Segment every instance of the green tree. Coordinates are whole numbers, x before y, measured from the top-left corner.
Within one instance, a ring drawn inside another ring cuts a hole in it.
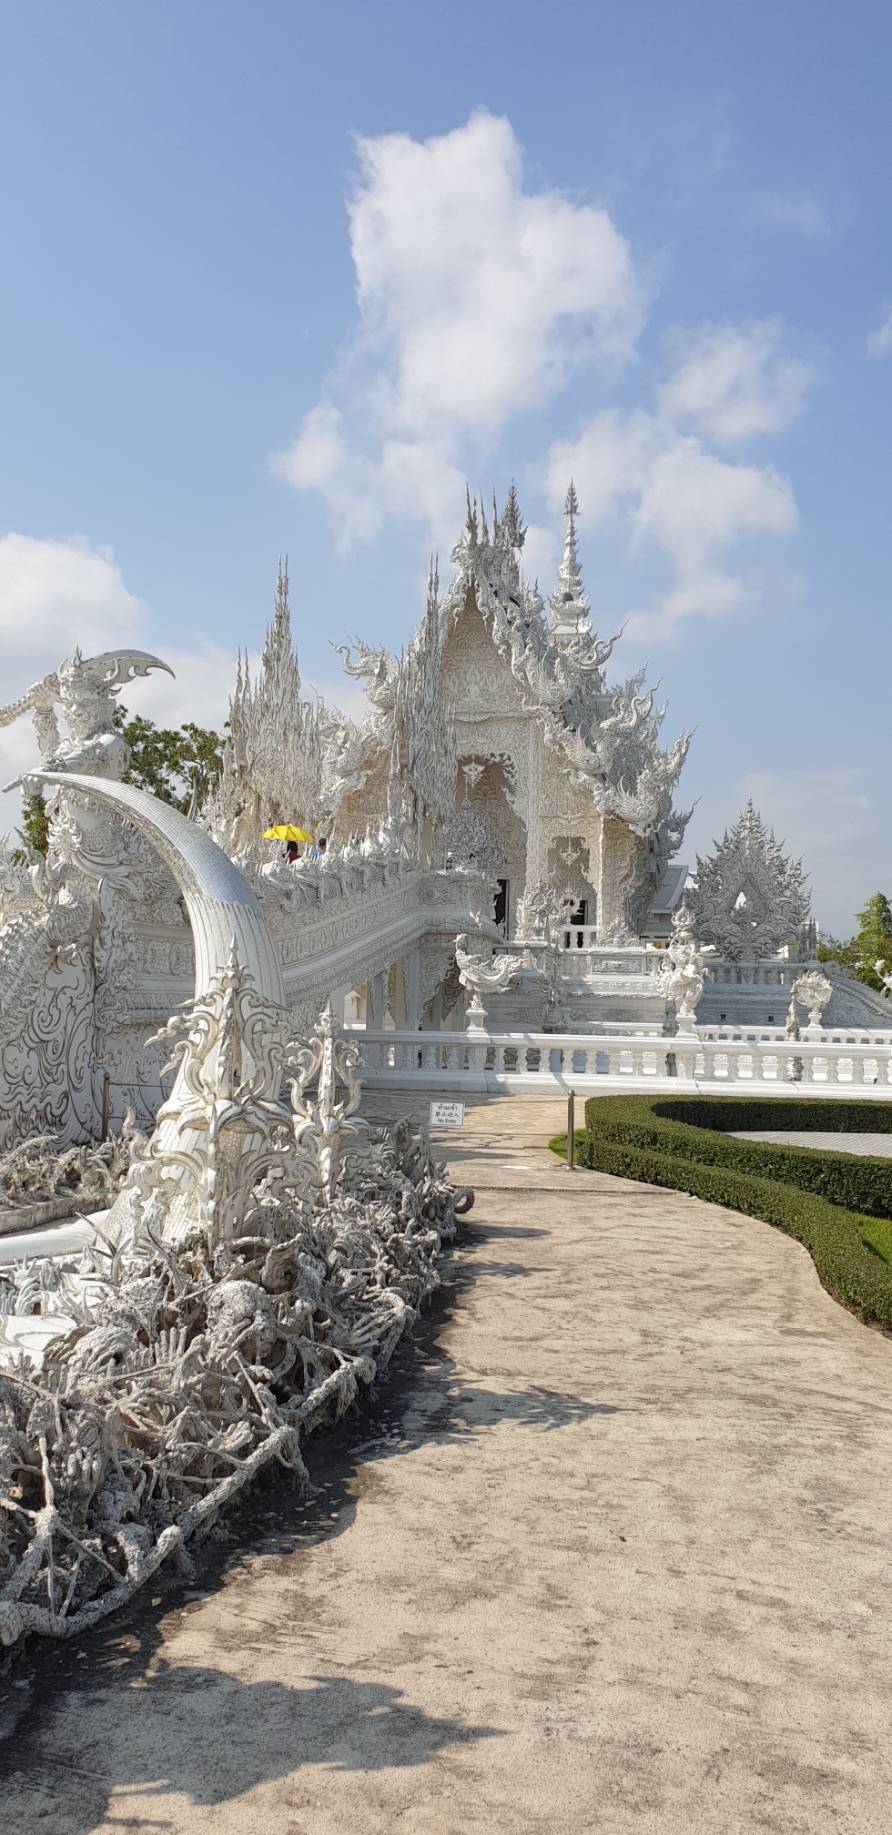
[[[864,908],[857,914],[859,927],[855,940],[859,964],[858,974],[860,979],[877,990],[884,986],[875,971],[875,964],[880,959],[892,964],[892,908],[886,895],[878,891],[868,899]]]
[[[188,811],[196,789],[200,804],[215,783],[222,768],[223,738],[216,732],[188,721],[176,729],[157,728],[152,721],[139,716],[131,718],[122,706],[115,710],[114,723],[130,749],[130,761],[124,780],[148,791],[184,812]],[[26,859],[26,849],[46,854],[49,840],[50,820],[43,796],[38,792],[24,799],[22,824],[18,831],[25,847],[16,854]]]
[[[846,941],[841,941],[828,936],[822,939],[818,954],[822,961],[837,961],[855,978],[878,991],[884,986],[874,970],[878,959],[892,964],[892,907],[886,895],[878,891],[869,898],[864,907],[857,915],[858,929],[855,935]]]
[[[222,768],[223,739],[216,731],[202,728],[193,722],[186,722],[176,729],[158,728],[152,721],[140,716],[130,717],[124,707],[115,711],[115,724],[130,749],[131,759],[124,780],[146,790],[183,811],[188,810],[196,789],[201,802],[216,781]]]
[[[45,802],[40,792],[28,796],[23,800],[21,826],[17,831],[25,845],[25,850],[15,850],[15,858],[26,858],[26,849],[44,854],[47,852],[49,836],[49,820]]]

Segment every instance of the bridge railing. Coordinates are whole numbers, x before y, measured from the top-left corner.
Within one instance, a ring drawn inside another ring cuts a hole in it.
[[[700,1090],[770,1091],[777,1095],[817,1094],[871,1096],[892,1100],[892,1050],[887,1040],[834,1036],[796,1041],[779,1038],[747,1037],[620,1035],[614,1037],[526,1032],[495,1035],[447,1032],[356,1031],[352,1035],[360,1050],[363,1080],[372,1086],[430,1084],[493,1090],[504,1088],[548,1092],[569,1087],[586,1092],[629,1089]]]

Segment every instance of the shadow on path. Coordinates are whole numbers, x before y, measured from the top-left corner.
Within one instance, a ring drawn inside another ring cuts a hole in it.
[[[3,1768],[9,1829],[41,1829],[43,1835],[87,1835],[106,1817],[122,1827],[175,1829],[179,1824],[165,1815],[128,1817],[128,1797],[160,1798],[172,1793],[198,1807],[215,1806],[237,1798],[265,1781],[292,1778],[295,1789],[308,1766],[347,1773],[426,1765],[444,1746],[500,1736],[505,1730],[428,1715],[395,1687],[338,1676],[311,1675],[297,1688],[277,1681],[244,1682],[220,1670],[150,1661],[162,1634],[147,1627],[140,1639],[112,1633],[82,1674],[76,1702],[59,1696],[37,1723],[22,1726]]]
[[[115,1788],[115,1822],[124,1827],[169,1828],[167,1820],[127,1819],[126,1792],[178,1791],[196,1804],[222,1803],[267,1778],[283,1778],[307,1765],[362,1770],[423,1764],[443,1745],[497,1736],[506,1730],[429,1717],[393,1687],[336,1676],[309,1676],[302,1687],[269,1681],[246,1683],[210,1667],[171,1666],[157,1654],[164,1640],[163,1616],[214,1592],[255,1558],[289,1557],[349,1531],[355,1519],[363,1466],[435,1443],[449,1443],[520,1424],[550,1431],[619,1412],[614,1406],[538,1387],[503,1393],[462,1378],[442,1343],[453,1314],[481,1271],[513,1277],[527,1271],[514,1264],[480,1261],[474,1251],[495,1249],[499,1238],[546,1236],[548,1231],[472,1224],[442,1268],[444,1282],[415,1331],[398,1349],[385,1379],[344,1421],[311,1437],[304,1448],[312,1483],[307,1492],[281,1471],[270,1472],[204,1543],[192,1545],[198,1579],[165,1572],[129,1608],[70,1645],[33,1641],[0,1687],[0,1778],[16,1785],[5,1801],[14,1828],[40,1827],[43,1835],[85,1835],[100,1821]],[[299,1627],[285,1626],[291,1663],[300,1657]],[[318,1645],[307,1639],[306,1662],[318,1668]]]

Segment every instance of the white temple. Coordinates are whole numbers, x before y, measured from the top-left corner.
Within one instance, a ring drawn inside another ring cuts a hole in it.
[[[16,1478],[1,1527],[0,1647],[17,1649],[29,1634],[68,1637],[121,1606],[273,1460],[302,1471],[301,1441],[376,1379],[437,1279],[436,1256],[474,1195],[449,1186],[419,1122],[429,1091],[741,1090],[889,1098],[892,1039],[884,998],[816,960],[805,876],[749,805],[693,875],[673,859],[688,819],[672,802],[690,736],[660,748],[662,714],[639,675],[611,689],[604,674],[617,640],[593,633],[576,550],[576,493],[570,485],[560,577],[547,609],[520,571],[524,532],[513,488],[501,514],[470,504],[445,595],[433,568],[421,628],[399,657],[357,643],[342,652],[348,672],[365,680],[369,710],[361,723],[302,695],[283,569],[258,678],[239,660],[220,781],[185,814],[127,780],[131,757],[115,714],[122,689],[163,662],[141,651],[71,657],[0,713],[0,725],[33,714],[37,755],[25,785],[47,799],[48,853],[0,849],[0,1373],[5,1386],[0,1461]],[[357,1115],[362,1084],[410,1086],[413,1116],[379,1132]],[[263,833],[282,822],[310,826],[327,844],[291,862]]]
[[[618,638],[602,639],[593,631],[577,553],[575,489],[571,483],[566,499],[564,554],[549,608],[521,574],[524,530],[513,486],[501,514],[468,501],[466,525],[452,555],[456,573],[442,599],[436,574],[432,572],[426,618],[409,654],[430,655],[431,697],[452,712],[459,772],[459,809],[448,835],[461,850],[470,814],[497,886],[496,918],[508,937],[524,933],[528,902],[545,890],[572,901],[574,916],[600,944],[626,943],[666,933],[668,916],[680,897],[683,878],[670,874],[668,897],[661,898],[669,859],[679,845],[690,812],[676,813],[671,800],[691,739],[685,733],[667,750],[660,749],[659,736],[665,709],[654,710],[654,689],[645,690],[642,672],[617,687],[608,687],[605,672]],[[338,828],[379,820],[385,813],[390,751],[395,731],[389,687],[399,678],[398,661],[360,647],[355,660],[344,657],[351,673],[365,676],[380,719],[373,744],[366,749],[360,780],[338,807]]]
[[[691,735],[660,745],[664,714],[640,672],[611,687],[606,672],[619,638],[594,633],[577,552],[577,496],[571,482],[566,498],[563,560],[548,605],[522,575],[524,528],[513,486],[501,511],[470,501],[445,592],[432,565],[422,624],[399,657],[359,641],[340,649],[348,674],[365,682],[368,712],[360,722],[303,694],[290,621],[287,572],[282,569],[258,678],[238,662],[221,780],[191,817],[248,880],[274,943],[284,996],[296,1030],[311,1028],[327,998],[340,1021],[364,1029],[365,1074],[384,1078],[434,1073],[498,1084],[543,1076],[593,1083],[675,1077],[701,1088],[723,1080],[809,1078],[873,1085],[888,1078],[888,1005],[834,967],[818,974],[806,879],[750,806],[693,875],[675,859],[690,813],[673,802]],[[35,766],[52,772],[49,854],[24,863],[9,847],[0,857],[0,1145],[38,1124],[74,1141],[96,1134],[105,1105],[113,1124],[130,1105],[145,1126],[160,1105],[162,1053],[152,1037],[192,990],[199,956],[189,902],[150,842],[89,791],[89,783],[126,781],[128,751],[114,720],[116,697],[132,677],[166,665],[138,651],[84,659],[78,653],[0,713],[0,725],[31,712],[36,733]],[[269,825],[296,820],[327,840],[324,856],[287,863],[262,835]],[[822,1036],[800,1049],[800,1017]],[[680,1054],[679,1031],[697,1048]]]

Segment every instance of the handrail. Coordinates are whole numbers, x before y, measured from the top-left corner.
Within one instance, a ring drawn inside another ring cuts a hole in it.
[[[454,1081],[478,1088],[582,1088],[750,1089],[769,1086],[775,1094],[820,1093],[871,1095],[892,1099],[892,1049],[888,1040],[838,1037],[717,1039],[696,1030],[671,1037],[648,1034],[566,1034],[525,1031],[496,1033],[365,1031],[355,1028],[352,1035],[359,1046],[363,1078],[370,1083]]]

